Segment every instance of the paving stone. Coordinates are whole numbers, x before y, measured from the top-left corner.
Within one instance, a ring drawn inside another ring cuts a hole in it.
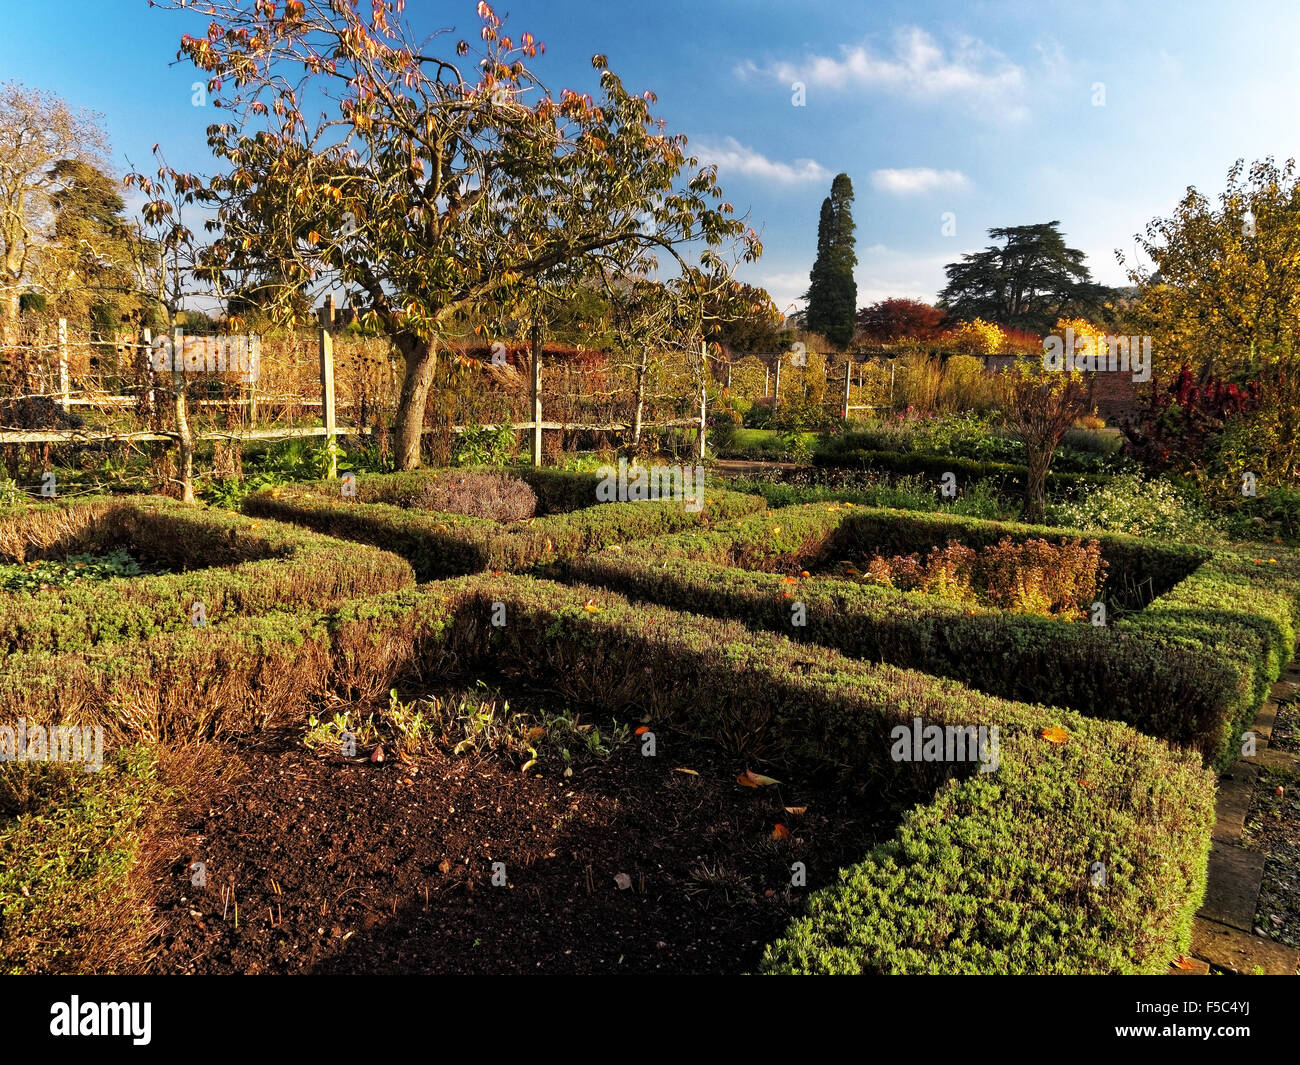
[[[1215,970],[1251,976],[1262,970],[1265,975],[1296,975],[1300,962],[1300,952],[1276,941],[1244,932],[1198,916],[1194,923],[1192,951],[1196,958],[1207,960]]]
[[[1251,763],[1263,767],[1295,771],[1300,764],[1300,758],[1288,751],[1267,747],[1257,748],[1257,755],[1247,760]]]
[[[1229,843],[1239,843],[1243,834],[1245,819],[1249,811],[1256,779],[1259,772],[1258,767],[1243,761],[1237,761],[1220,777],[1216,805],[1216,821],[1213,832],[1213,839]]]
[[[1256,718],[1252,726],[1252,731],[1257,735],[1257,744],[1261,742],[1265,744],[1271,741],[1271,736],[1276,717],[1277,707],[1276,702],[1271,698],[1261,705]]]
[[[1263,854],[1213,840],[1209,859],[1207,891],[1200,912],[1201,916],[1248,933],[1252,932],[1265,862]]]

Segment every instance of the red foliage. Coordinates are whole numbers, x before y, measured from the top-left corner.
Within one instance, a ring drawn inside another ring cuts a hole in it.
[[[1140,461],[1160,469],[1173,467],[1187,468],[1203,461],[1212,438],[1232,419],[1256,410],[1260,402],[1260,385],[1257,380],[1241,385],[1216,378],[1198,382],[1190,367],[1186,363],[1167,388],[1154,383],[1148,400],[1136,423],[1126,428],[1129,452]]]
[[[886,342],[904,339],[932,339],[939,334],[944,312],[930,305],[914,300],[893,298],[881,301],[859,310],[857,316],[857,325],[866,339],[878,342]]]

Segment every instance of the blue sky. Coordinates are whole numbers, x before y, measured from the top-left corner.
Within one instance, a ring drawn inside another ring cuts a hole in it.
[[[1300,7],[1289,3],[1131,2],[808,2],[503,0],[495,5],[511,32],[530,31],[547,45],[537,71],[551,88],[593,89],[589,57],[602,51],[631,90],[654,89],[670,129],[688,134],[694,152],[719,164],[724,191],[762,233],[767,254],[741,275],[766,287],[787,311],[806,287],[820,205],[836,172],[848,172],[856,189],[859,304],[892,295],[933,299],[944,282],[943,265],[984,244],[987,228],[1059,219],[1070,243],[1083,249],[1098,280],[1122,283],[1113,250],[1134,253],[1133,235],[1155,216],[1168,213],[1189,184],[1216,196],[1234,159],[1298,155]],[[218,113],[191,105],[192,67],[174,62],[178,40],[195,18],[148,8],[147,0],[64,0],[53,6],[0,0],[0,78],[58,92],[75,105],[102,112],[117,164],[147,164],[155,141],[180,168],[208,168],[204,128]],[[475,0],[408,0],[408,17],[422,31],[454,25],[465,37],[476,33]],[[795,81],[805,84],[805,107],[792,105]],[[943,234],[944,213],[955,215],[955,235]]]

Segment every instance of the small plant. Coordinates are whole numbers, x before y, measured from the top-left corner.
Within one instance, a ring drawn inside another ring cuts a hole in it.
[[[528,519],[536,515],[537,495],[526,481],[505,474],[468,472],[439,474],[424,481],[411,498],[410,507],[442,513],[452,513],[500,521],[512,521]]]
[[[1051,506],[1049,520],[1054,524],[1090,532],[1118,532],[1138,536],[1205,544],[1222,542],[1223,536],[1209,514],[1185,498],[1173,484],[1162,478],[1147,480],[1135,475],[1124,475],[1086,491],[1075,501]]]
[[[7,477],[0,477],[0,507],[10,507],[22,505],[27,501],[27,496],[15,481]]]
[[[364,747],[372,746],[379,741],[379,731],[375,724],[373,715],[368,715],[364,721],[358,720],[354,723],[352,713],[344,710],[328,719],[319,718],[314,714],[308,718],[308,728],[304,736],[304,745],[310,750],[336,752],[342,747],[346,734],[351,736],[358,750]]]
[[[137,560],[124,548],[105,554],[83,554],[71,555],[62,560],[39,560],[26,563],[0,567],[0,589],[10,592],[23,591],[38,591],[56,587],[63,587],[115,578],[139,577],[143,571]]]
[[[458,434],[452,446],[452,464],[458,466],[502,466],[508,464],[518,448],[516,433],[509,422],[494,428],[483,426],[469,426]]]
[[[978,552],[951,539],[944,548],[933,547],[923,562],[918,554],[889,557],[877,555],[868,562],[864,580],[907,591],[919,591],[959,602],[983,602],[1006,611],[1076,619],[1083,617],[1086,607],[1098,597],[1107,567],[1097,541],[1068,540],[1058,545],[1040,539],[1017,543],[1007,537]]]

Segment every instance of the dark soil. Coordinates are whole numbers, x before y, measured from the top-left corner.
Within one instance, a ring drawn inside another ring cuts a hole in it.
[[[1300,947],[1300,774],[1280,766],[1260,773],[1256,783],[1243,841],[1247,847],[1261,851],[1266,860],[1255,920],[1257,932],[1293,947]],[[1293,695],[1279,701],[1269,746],[1295,752],[1300,724],[1300,699]]]
[[[540,764],[526,776],[496,757],[423,755],[413,762],[360,763],[307,752],[297,731],[251,737],[232,746],[229,779],[199,803],[158,892],[158,916],[163,928],[153,971],[175,973],[732,973],[754,970],[766,943],[779,935],[808,895],[893,832],[898,814],[851,790],[764,768],[784,783],[752,789],[737,782],[744,763],[710,744],[658,732],[656,757],[644,757],[636,736],[604,759],[575,760],[571,779],[555,763]],[[205,862],[207,887],[191,886],[191,862]],[[808,887],[791,887],[791,865],[805,863]],[[504,863],[505,885],[493,886],[493,863]],[[785,825],[789,838],[772,838],[777,824]]]

